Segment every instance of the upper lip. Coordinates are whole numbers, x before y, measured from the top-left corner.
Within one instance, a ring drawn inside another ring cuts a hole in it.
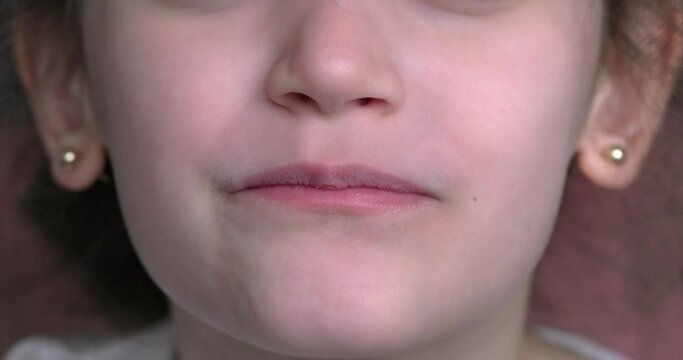
[[[230,192],[235,193],[242,191],[266,187],[283,186],[298,186],[315,188],[323,190],[334,190],[352,188],[371,188],[399,193],[407,193],[435,197],[429,191],[410,181],[389,173],[359,164],[354,164],[339,166],[331,166],[309,163],[299,163],[279,167],[261,172],[245,178],[236,185],[236,190]]]

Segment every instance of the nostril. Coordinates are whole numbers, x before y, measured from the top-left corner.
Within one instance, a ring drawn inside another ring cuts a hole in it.
[[[314,99],[309,96],[302,93],[294,92],[285,95],[285,97],[290,99],[292,101],[299,103],[307,104],[315,102],[314,101]]]
[[[290,92],[285,95],[285,98],[291,103],[295,103],[304,105],[308,105],[319,106],[317,101],[312,97],[300,92]],[[361,107],[366,107],[368,106],[386,103],[386,100],[370,97],[362,97],[351,102]]]
[[[363,98],[361,98],[357,100],[357,102],[359,105],[364,107],[367,106],[375,104],[380,104],[385,102],[384,100],[375,98],[367,97]]]
[[[299,101],[306,104],[314,102],[314,100],[309,96],[301,93],[297,93],[296,95]]]

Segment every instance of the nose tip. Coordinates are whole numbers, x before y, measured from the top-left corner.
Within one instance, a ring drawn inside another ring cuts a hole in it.
[[[272,75],[268,91],[271,98],[274,102],[293,111],[297,111],[306,109],[318,111],[324,114],[333,114],[342,112],[349,108],[380,108],[388,112],[399,103],[401,98],[400,86],[393,75],[382,74],[383,69],[370,68],[369,64],[350,59],[341,59],[337,56],[337,61],[332,61],[328,58],[312,58],[300,59],[298,64],[285,65],[285,61],[279,64]]]
[[[307,12],[291,41],[283,50],[268,78],[267,92],[273,102],[294,112],[315,111],[328,115],[340,113],[351,108],[374,109],[383,112],[391,112],[401,102],[403,94],[401,81],[391,61],[382,49],[384,45],[380,36],[370,35],[370,18],[355,16],[347,10],[336,8],[333,1],[331,6],[323,6],[315,11]]]

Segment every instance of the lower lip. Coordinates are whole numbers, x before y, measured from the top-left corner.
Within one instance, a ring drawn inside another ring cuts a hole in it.
[[[257,197],[277,203],[307,209],[318,210],[358,212],[389,211],[415,207],[426,204],[434,199],[424,195],[413,193],[403,193],[373,188],[322,189],[300,186],[273,186],[245,190],[238,193]]]

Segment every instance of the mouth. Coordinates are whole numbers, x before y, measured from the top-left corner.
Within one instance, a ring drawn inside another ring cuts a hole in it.
[[[227,192],[232,196],[271,202],[278,205],[307,210],[314,210],[361,213],[398,210],[423,206],[438,200],[436,196],[413,182],[389,173],[358,164],[332,167],[324,165],[308,163],[299,163],[268,170],[245,178],[236,185],[236,190]]]

